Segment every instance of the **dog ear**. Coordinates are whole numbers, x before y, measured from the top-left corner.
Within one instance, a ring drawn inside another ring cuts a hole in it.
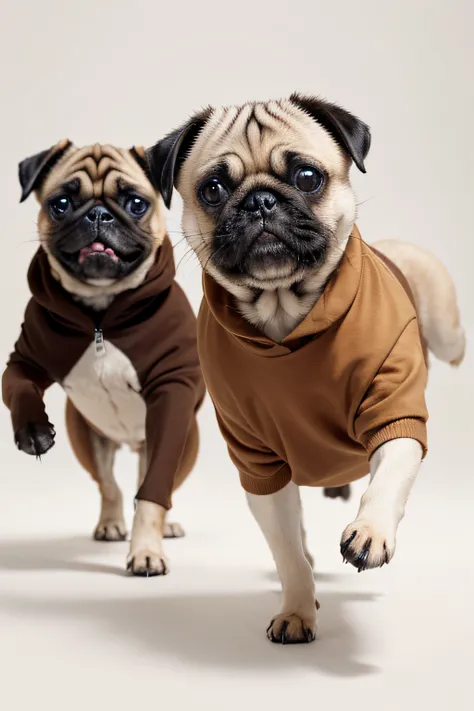
[[[353,114],[338,106],[316,97],[308,97],[295,93],[290,96],[290,101],[308,114],[329,132],[334,139],[351,157],[358,169],[362,172],[366,172],[364,161],[370,149],[371,139],[370,128]]]
[[[72,144],[69,140],[64,139],[51,148],[34,155],[21,161],[19,165],[19,180],[21,185],[22,191],[20,202],[22,202],[30,195],[32,191],[38,189],[51,169],[57,162]]]
[[[211,115],[213,109],[209,108],[201,113],[194,116],[185,124],[169,134],[146,152],[149,165],[149,171],[152,178],[152,182],[161,194],[167,208],[170,207],[173,189],[182,166],[191,149],[194,142]]]
[[[150,167],[147,159],[146,152],[143,146],[134,146],[128,150],[132,156],[145,173],[148,179],[152,182],[151,177],[150,171]]]

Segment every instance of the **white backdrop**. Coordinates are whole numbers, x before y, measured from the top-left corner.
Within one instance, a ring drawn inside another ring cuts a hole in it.
[[[88,541],[99,509],[95,489],[69,452],[62,422],[63,396],[57,387],[48,396],[49,412],[58,429],[57,445],[40,465],[14,450],[7,411],[0,412],[0,610],[1,706],[27,709],[34,698],[53,709],[107,703],[107,708],[170,700],[178,708],[221,708],[223,704],[271,703],[275,709],[319,693],[338,709],[347,698],[352,708],[400,708],[409,683],[412,701],[442,709],[446,697],[456,709],[462,709],[470,656],[461,647],[472,631],[472,469],[468,447],[473,434],[469,405],[473,394],[472,357],[458,373],[436,365],[430,382],[431,452],[403,527],[396,562],[387,572],[358,576],[339,565],[338,540],[341,529],[355,515],[356,501],[348,505],[323,501],[319,492],[307,492],[307,519],[318,563],[322,626],[321,639],[310,649],[280,650],[266,644],[262,632],[278,601],[270,557],[246,509],[238,483],[220,440],[209,402],[201,415],[202,451],[196,474],[177,499],[177,507],[190,538],[170,546],[174,570],[167,580],[137,581],[120,576],[127,545],[108,548]],[[4,0],[0,10],[1,151],[0,172],[2,226],[0,362],[4,362],[16,337],[27,298],[26,269],[36,246],[34,199],[20,206],[17,162],[67,136],[79,145],[98,141],[127,146],[152,143],[202,106],[281,96],[297,91],[321,94],[355,112],[373,128],[373,142],[366,176],[353,174],[360,204],[359,228],[367,241],[397,236],[431,249],[447,264],[458,286],[464,323],[474,327],[472,197],[474,193],[473,149],[474,101],[472,86],[474,5],[468,0],[333,1],[315,0],[223,3],[87,0],[81,2]],[[197,310],[201,293],[199,268],[192,258],[183,257],[177,275]],[[125,452],[118,461],[118,475],[126,490],[130,517],[135,475],[133,458]],[[176,196],[168,222],[173,242],[179,242],[180,201]],[[184,255],[183,243],[176,250],[178,263]]]

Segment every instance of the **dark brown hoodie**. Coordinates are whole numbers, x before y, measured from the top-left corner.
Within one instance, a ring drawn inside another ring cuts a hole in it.
[[[93,341],[105,339],[113,344],[129,358],[135,369],[141,386],[140,393],[146,403],[146,434],[148,465],[147,475],[136,497],[170,508],[174,476],[182,455],[191,421],[204,396],[204,388],[198,361],[195,317],[184,293],[176,282],[172,246],[166,237],[143,284],[137,288],[118,295],[107,310],[100,314],[82,306],[53,278],[46,253],[40,247],[33,260],[27,275],[32,297],[27,307],[21,334],[3,377],[3,400],[10,410],[15,433],[28,424],[48,424],[43,399],[44,392],[54,381],[61,384]]]

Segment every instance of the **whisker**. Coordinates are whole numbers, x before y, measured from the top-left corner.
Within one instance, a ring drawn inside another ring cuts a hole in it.
[[[176,267],[176,271],[178,271],[182,264],[184,259],[187,257],[197,256],[194,250],[190,247],[182,256]]]
[[[197,237],[201,237],[204,243],[206,244],[206,240],[204,238],[204,234],[213,234],[214,230],[210,230],[212,231],[201,233],[191,233],[185,234],[176,232],[175,234],[181,234],[182,236],[180,240],[174,244],[173,245],[173,249],[174,249],[178,246],[184,241],[188,239],[192,239]]]
[[[219,249],[214,252],[211,252],[205,264],[204,266],[203,264],[203,269],[206,270],[208,265],[212,258],[215,258],[219,253],[226,245],[221,245],[221,247],[219,247]]]
[[[188,236],[199,236],[197,232],[194,234],[190,233],[186,233],[186,235],[183,230],[167,230],[168,234],[176,234]],[[211,234],[215,231],[213,230],[207,230],[209,231],[200,232],[199,234]]]
[[[363,205],[372,200],[377,196],[374,195],[367,198],[366,199],[356,203],[356,206],[357,208]]]
[[[174,249],[178,247],[183,242],[187,240],[186,236],[185,236],[176,243],[177,244],[172,245],[173,250]]]
[[[199,226],[199,229],[200,235],[205,245],[207,244],[204,235],[201,230]]]

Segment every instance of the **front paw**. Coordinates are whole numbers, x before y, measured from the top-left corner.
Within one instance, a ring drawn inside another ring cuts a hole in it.
[[[285,644],[293,644],[310,643],[315,639],[317,626],[316,621],[316,610],[320,608],[317,600],[314,608],[306,614],[286,613],[281,613],[274,618],[267,629],[267,638],[274,643]]]
[[[127,561],[127,570],[136,576],[145,577],[160,576],[168,574],[168,566],[165,557],[161,554],[146,549],[129,554]]]
[[[380,567],[389,563],[395,553],[395,536],[387,533],[383,526],[373,523],[366,519],[360,519],[349,525],[342,535],[340,547],[344,562],[349,562],[361,572],[365,570]]]
[[[43,425],[28,424],[17,432],[15,436],[15,442],[18,449],[28,454],[39,458],[53,447],[55,438],[55,429],[51,424]]]

